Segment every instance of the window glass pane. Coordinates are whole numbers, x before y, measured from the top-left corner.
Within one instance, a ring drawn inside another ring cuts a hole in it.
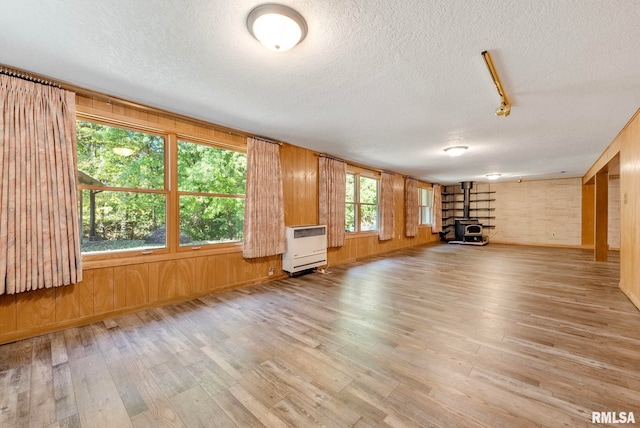
[[[360,231],[370,231],[378,229],[377,212],[377,205],[360,205]]]
[[[420,207],[421,211],[420,215],[421,223],[422,224],[431,224],[431,208],[429,207]]]
[[[424,201],[423,205],[428,206],[428,207],[432,206],[432,198],[433,200],[432,194],[432,190],[430,189],[423,189],[424,193]]]
[[[180,245],[197,245],[239,241],[243,239],[244,212],[245,200],[241,198],[198,196],[182,195],[180,199]]]
[[[166,246],[166,199],[164,194],[109,191],[82,190],[79,201],[80,207],[80,219],[82,227],[81,248],[83,253],[152,248],[162,248]]]
[[[121,187],[140,189],[164,189],[164,138],[159,136],[100,124],[77,120],[76,125],[77,129],[77,147],[79,178],[81,184],[98,186]]]
[[[355,202],[355,179],[354,174],[347,174],[346,177],[346,201],[349,202]]]
[[[246,154],[234,151],[182,141],[178,141],[178,187],[180,191],[226,194],[245,194],[246,182]]]
[[[356,205],[347,203],[346,206],[346,215],[345,228],[346,232],[355,232],[355,224],[356,226],[355,217],[355,206]]]
[[[378,181],[374,179],[365,177],[360,177],[360,203],[373,204],[377,204],[377,185]]]

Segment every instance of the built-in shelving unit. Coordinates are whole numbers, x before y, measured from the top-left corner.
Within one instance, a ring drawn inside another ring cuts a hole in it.
[[[464,219],[464,193],[460,185],[444,186],[442,196],[442,211],[443,231],[441,235],[443,240],[448,241],[455,238],[455,219]],[[495,228],[495,217],[494,213],[496,208],[491,204],[495,202],[495,191],[487,190],[471,190],[469,202],[469,218],[478,220],[482,225],[484,229],[491,229]]]

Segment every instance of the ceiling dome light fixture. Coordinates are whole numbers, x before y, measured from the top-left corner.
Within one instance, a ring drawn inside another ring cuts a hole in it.
[[[501,177],[501,174],[497,173],[490,173],[492,174],[487,174],[486,177],[490,180],[496,180]]]
[[[250,33],[259,41],[270,50],[281,52],[292,48],[303,40],[307,33],[307,26],[303,17],[296,11],[286,6],[282,5],[269,3],[258,6],[249,13],[247,20],[247,26]]]
[[[453,146],[445,149],[444,150],[448,155],[452,157],[456,157],[461,155],[465,153],[468,148],[467,146]]]

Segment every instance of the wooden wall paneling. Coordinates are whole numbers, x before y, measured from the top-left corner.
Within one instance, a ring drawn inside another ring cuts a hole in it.
[[[125,114],[124,106],[117,104],[113,104],[112,107],[112,112],[116,114],[123,115]]]
[[[206,293],[209,289],[208,284],[208,277],[209,257],[198,257],[195,259],[194,276],[193,291],[198,294],[202,294]]]
[[[113,268],[101,268],[91,270],[93,277],[93,314],[99,314],[106,313],[114,310],[114,295],[115,291],[114,286],[114,273]]]
[[[149,291],[149,268],[148,263],[143,263],[139,264],[126,266],[126,301],[128,307],[141,305],[148,303]]]
[[[594,243],[595,213],[595,187],[594,183],[582,184],[582,226],[581,241],[583,246],[593,247]]]
[[[634,304],[640,309],[640,270],[637,265],[640,258],[640,116],[636,113],[624,130],[616,139],[620,139],[620,178],[621,200],[621,251],[620,256],[621,274],[620,287]]]
[[[114,298],[114,310],[122,309],[127,306],[126,297],[127,288],[126,285],[126,266],[114,266],[113,269]]]
[[[76,97],[76,108],[81,107],[93,107],[93,98],[83,95],[77,94]]]
[[[228,272],[228,265],[227,260],[228,254],[221,254],[215,256],[215,268],[216,276],[215,289],[219,289],[227,287],[230,282]]]
[[[43,289],[16,294],[17,322],[16,331],[25,331],[38,329],[55,324],[55,288]]]
[[[189,258],[187,259],[181,259],[175,260],[175,289],[176,297],[184,297],[197,294],[195,289],[196,258]]]
[[[608,172],[602,171],[595,174],[595,195],[594,242],[594,256],[596,261],[606,261],[608,257]]]
[[[0,295],[0,336],[4,334],[16,332],[17,328],[17,314],[16,295],[5,295]]]
[[[217,287],[218,278],[217,269],[217,256],[207,256],[206,259],[206,286],[208,291],[214,291]]]
[[[610,168],[609,172],[608,209],[608,245],[610,250],[620,250],[620,210],[621,206],[620,183],[619,175],[613,176]]]
[[[169,260],[153,263],[149,263],[148,267],[149,273],[149,293],[148,298],[149,302],[173,300],[178,295],[177,290],[177,260]]]
[[[309,224],[317,224],[318,220],[317,181],[318,162],[316,152],[286,144],[281,149],[281,158],[283,173],[283,191],[285,198],[285,224],[289,226]]]
[[[226,259],[227,285],[235,284],[241,282],[244,274],[243,272],[244,268],[244,261],[241,253],[228,253]]]
[[[94,307],[93,306],[94,287],[93,278],[93,271],[83,272],[83,280],[79,283],[55,288],[55,302],[56,322],[60,322],[69,321],[78,318],[87,317],[93,314]]]
[[[92,106],[93,108],[107,112],[113,112],[113,104],[110,102],[105,101],[107,100],[94,99],[93,102]]]

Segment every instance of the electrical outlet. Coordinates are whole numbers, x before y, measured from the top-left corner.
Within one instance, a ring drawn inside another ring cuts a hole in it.
[[[268,275],[271,276],[275,275],[274,274],[274,267],[272,266],[270,267],[269,268]]]

